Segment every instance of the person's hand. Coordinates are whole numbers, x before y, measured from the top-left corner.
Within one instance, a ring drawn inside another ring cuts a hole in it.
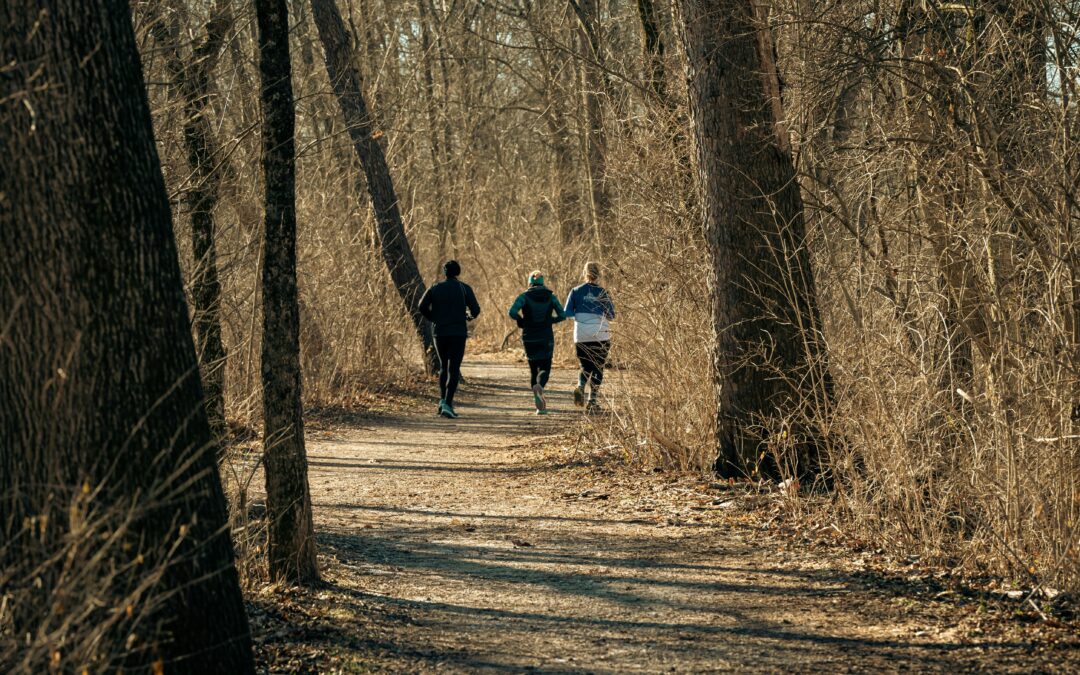
[[[523,318],[521,317],[516,317],[515,319],[516,323],[519,328],[524,328],[525,323]]]

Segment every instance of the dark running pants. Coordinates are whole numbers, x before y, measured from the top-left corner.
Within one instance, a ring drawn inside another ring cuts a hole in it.
[[[552,367],[554,343],[550,341],[542,342],[522,342],[530,368],[530,388],[538,384],[543,388],[547,384]]]
[[[439,383],[440,387],[440,398],[452,407],[454,396],[460,380],[462,362],[465,351],[467,336],[436,336],[435,341],[436,350],[440,363]]]
[[[538,384],[542,387],[546,387],[552,367],[552,358],[546,358],[548,359],[529,360],[530,374],[530,388]]]
[[[606,364],[610,348],[610,341],[601,341],[597,342],[576,343],[576,354],[581,366],[581,372],[579,380],[582,384],[590,382],[594,391],[598,389],[602,383]]]

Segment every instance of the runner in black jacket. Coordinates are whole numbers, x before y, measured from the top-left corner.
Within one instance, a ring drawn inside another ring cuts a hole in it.
[[[528,279],[529,289],[518,296],[508,311],[509,316],[522,328],[522,342],[530,370],[530,385],[534,394],[534,398],[537,414],[547,414],[544,392],[552,366],[554,347],[554,339],[553,324],[563,321],[567,318],[561,305],[551,290],[544,286],[544,277],[538,269],[530,274]]]
[[[420,299],[419,310],[433,325],[433,333],[436,349],[440,362],[440,397],[438,413],[446,418],[456,418],[460,416],[453,410],[453,400],[460,378],[460,371],[468,333],[467,323],[480,315],[480,308],[472,288],[457,279],[462,269],[457,261],[450,260],[443,267],[446,279],[430,287]]]

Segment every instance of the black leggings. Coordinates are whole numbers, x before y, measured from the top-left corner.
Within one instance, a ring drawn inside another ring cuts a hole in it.
[[[542,387],[545,387],[548,381],[552,366],[552,358],[532,360],[528,361],[530,369],[530,388],[538,384]]]
[[[447,405],[452,405],[454,396],[461,376],[461,366],[465,350],[467,336],[436,336],[435,341],[436,351],[440,361],[440,372],[439,376],[440,392],[440,398],[445,401]]]
[[[581,374],[584,382],[590,382],[594,390],[599,388],[603,381],[604,371],[610,348],[610,341],[602,341],[598,342],[576,343],[576,353],[581,366]]]

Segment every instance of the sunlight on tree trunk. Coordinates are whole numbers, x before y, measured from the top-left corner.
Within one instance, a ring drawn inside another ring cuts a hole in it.
[[[294,110],[288,35],[288,15],[285,0],[256,0],[255,6],[259,39],[261,94],[264,123],[262,160],[265,184],[265,223],[263,263],[263,319],[262,368],[264,424],[264,460],[267,500],[269,572],[273,580],[307,583],[319,580],[303,425],[299,344],[299,309],[296,275],[296,247]]]
[[[438,364],[430,329],[419,310],[419,301],[423,294],[425,286],[405,231],[395,190],[380,139],[383,133],[375,128],[363,96],[361,76],[354,64],[349,35],[334,0],[312,0],[313,16],[324,48],[327,70],[358,157],[363,165],[378,229],[382,254],[394,284],[421,340],[425,355],[425,364],[429,373],[437,372]]]
[[[697,142],[700,178],[705,202],[705,231],[712,261],[711,296],[716,345],[714,354],[717,397],[718,471],[723,475],[776,475],[777,469],[766,455],[767,444],[795,444],[797,474],[817,470],[818,442],[812,427],[813,414],[828,392],[826,363],[803,219],[803,205],[785,133],[780,131],[779,104],[772,55],[762,48],[772,43],[757,33],[768,28],[755,18],[751,0],[680,0],[691,107]]]

